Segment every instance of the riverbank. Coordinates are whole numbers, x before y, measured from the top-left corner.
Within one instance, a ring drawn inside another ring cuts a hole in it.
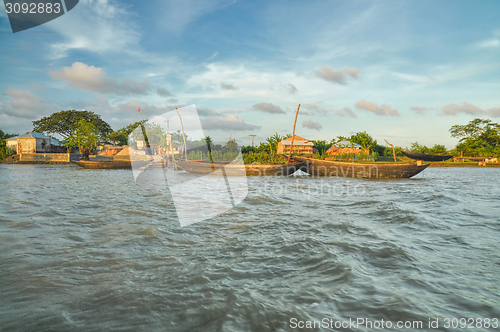
[[[32,164],[41,165],[68,165],[72,164],[71,158],[47,158],[37,159],[31,158],[21,159],[21,155],[17,154],[12,156],[8,157],[0,162],[0,164],[29,164],[34,165]]]
[[[444,161],[446,162],[432,162],[430,163],[430,167],[467,167],[496,168],[500,168],[500,163],[487,163],[486,166],[479,166],[479,162],[448,162]]]

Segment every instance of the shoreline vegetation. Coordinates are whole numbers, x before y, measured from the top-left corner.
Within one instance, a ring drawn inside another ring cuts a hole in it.
[[[184,159],[186,155],[183,150],[187,147],[187,159],[212,162],[233,161],[248,164],[279,164],[287,163],[287,155],[278,152],[278,143],[292,136],[276,134],[267,138],[257,146],[239,146],[234,138],[223,144],[216,144],[209,136],[199,140],[193,140],[179,131],[170,133],[170,138],[168,142],[166,133],[160,126],[152,125],[145,120],[134,123],[115,131],[99,115],[89,111],[68,110],[58,112],[33,122],[33,131],[63,137],[62,144],[68,153],[77,151],[86,159],[92,154],[98,156],[98,147],[107,144],[118,146],[125,146],[130,143],[132,148],[146,150],[150,153],[168,157],[167,149],[168,143],[178,152],[174,154],[174,159]],[[420,153],[440,155],[453,155],[455,159],[442,162],[431,162],[430,167],[480,167],[477,158],[490,158],[500,156],[500,125],[489,120],[476,118],[465,125],[454,125],[449,130],[451,136],[459,139],[459,143],[452,150],[447,150],[444,145],[436,144],[430,148],[417,142],[412,143],[409,148],[396,147],[381,145],[366,132],[359,132],[350,136],[338,136],[329,140],[310,140],[314,144],[315,154],[302,156],[317,159],[341,162],[374,164],[391,163],[409,163],[416,162],[403,155],[402,150]],[[14,163],[16,158],[12,158],[17,153],[11,148],[6,146],[5,139],[17,136],[17,134],[8,134],[0,130],[0,161]],[[340,146],[349,153],[330,153],[332,147]],[[136,127],[148,132],[147,137],[138,137]],[[499,164],[486,163],[486,167],[500,167]],[[299,155],[294,151],[293,156]]]

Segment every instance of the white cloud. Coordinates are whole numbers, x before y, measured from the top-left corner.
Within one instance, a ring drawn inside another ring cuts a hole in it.
[[[4,114],[8,116],[34,120],[38,114],[38,116],[47,114],[55,110],[55,104],[51,101],[45,100],[34,93],[30,91],[9,87],[6,90],[7,99],[3,99],[0,105],[0,114]]]
[[[238,87],[235,86],[231,84],[228,84],[223,82],[219,84],[223,90],[238,90]]]
[[[197,107],[197,111],[199,116],[222,116],[222,112],[218,112],[212,109],[207,108],[203,107]]]
[[[152,84],[147,80],[140,82],[128,79],[120,81],[115,78],[110,77],[106,77],[105,71],[101,68],[87,65],[81,62],[75,62],[69,67],[63,67],[57,71],[48,71],[52,78],[66,81],[71,87],[88,91],[104,94],[129,95],[146,95],[151,93],[152,89]],[[172,95],[166,88],[157,87],[155,92],[164,97]]]
[[[185,91],[189,91],[196,98],[232,98],[241,101],[248,99],[263,98],[270,97],[268,98],[276,97],[276,92],[270,89],[279,83],[274,81],[279,74],[268,71],[256,71],[240,63],[236,65],[217,63],[212,63],[207,65],[201,70],[198,68],[194,69],[194,73],[186,81]],[[240,90],[215,89],[219,84],[214,82],[223,82],[226,84],[230,83],[233,87],[236,87]]]
[[[479,107],[469,103],[465,102],[461,103],[463,104],[457,104],[451,103],[443,107],[442,112],[442,114],[447,115],[455,116],[461,113],[463,113],[471,115],[482,115],[487,114],[487,112]]]
[[[362,100],[360,101],[359,101],[355,104],[356,108],[365,110],[374,113],[378,115],[389,116],[400,116],[399,112],[395,109],[391,108],[390,105],[386,104],[385,103],[380,105],[380,107],[375,103],[363,100]]]
[[[314,129],[319,131],[322,127],[322,126],[319,122],[315,122],[309,119],[304,119],[302,123],[302,127],[307,128]]]
[[[363,71],[359,69],[352,67],[348,67],[346,66],[342,67],[337,71],[333,68],[329,66],[323,66],[322,70],[318,70],[314,72],[315,75],[329,82],[343,85],[347,84],[346,79],[348,75],[352,78],[357,79]]]
[[[77,49],[84,50],[100,54],[111,53],[116,53],[138,49],[140,34],[136,31],[139,31],[125,8],[127,6],[113,0],[80,0],[78,6],[69,13],[60,17],[56,20],[49,22],[46,26],[53,29],[66,39],[64,42],[51,44],[52,54],[52,58],[62,58],[67,56],[69,51]]]
[[[266,113],[275,114],[285,113],[280,107],[271,103],[262,102],[253,105],[252,108]]]
[[[223,9],[235,2],[234,0],[216,0],[212,1],[196,0],[186,0],[182,1],[170,0],[159,3],[158,6],[163,6],[158,10],[162,15],[162,21],[169,30],[177,32],[181,31],[189,24],[202,17],[215,11]],[[216,51],[212,57],[216,57],[217,53]]]
[[[290,84],[286,84],[285,87],[290,94],[294,94],[298,92],[297,88],[292,84],[288,83]]]
[[[346,116],[354,118],[358,117],[357,116],[349,107],[345,107],[339,110],[334,108],[328,107],[323,107],[320,105],[324,102],[320,100],[321,101],[317,101],[306,103],[301,104],[301,109],[303,109],[312,113],[322,114],[323,115],[332,114],[344,117]]]
[[[488,111],[492,117],[500,117],[500,107],[494,107],[496,108],[492,108],[488,110]]]
[[[166,89],[161,87],[157,87],[156,91],[159,96],[163,97],[167,97],[172,96],[171,92]]]
[[[45,90],[47,89],[43,86],[37,83],[30,82],[29,85],[29,87],[33,89]]]
[[[429,109],[425,107],[414,106],[413,105],[410,109],[416,113],[419,114],[423,114]]]
[[[358,116],[352,111],[352,109],[348,107],[344,107],[339,115],[343,116],[347,116],[355,118]]]
[[[262,128],[259,126],[246,123],[242,118],[242,117],[231,115],[225,118],[210,117],[202,120],[201,122],[204,130],[208,130],[241,131],[258,129]]]
[[[459,104],[451,103],[443,107],[442,111],[442,115],[456,116],[460,114],[466,114],[476,116],[483,116],[500,117],[500,107],[495,107],[487,109],[484,109],[472,104],[465,102]]]
[[[484,48],[490,48],[499,47],[500,45],[500,40],[498,39],[489,39],[491,40],[486,40],[478,44],[479,47]]]

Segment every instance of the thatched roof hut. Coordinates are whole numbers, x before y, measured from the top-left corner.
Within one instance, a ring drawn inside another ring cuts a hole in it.
[[[325,153],[328,155],[334,155],[332,156],[339,155],[353,154],[357,155],[360,154],[364,154],[368,155],[369,154],[369,150],[367,149],[363,149],[359,144],[348,142],[350,141],[340,141],[330,147]]]
[[[299,136],[295,135],[293,139],[293,151],[302,154],[313,154],[316,149],[311,141],[308,140]],[[283,140],[277,144],[277,152],[280,154],[285,154],[289,153],[292,142],[292,137]]]

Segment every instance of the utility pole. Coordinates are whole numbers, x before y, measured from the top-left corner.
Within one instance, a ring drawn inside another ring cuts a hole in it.
[[[252,136],[252,148],[254,145],[254,137],[258,135],[250,135],[248,136]]]

